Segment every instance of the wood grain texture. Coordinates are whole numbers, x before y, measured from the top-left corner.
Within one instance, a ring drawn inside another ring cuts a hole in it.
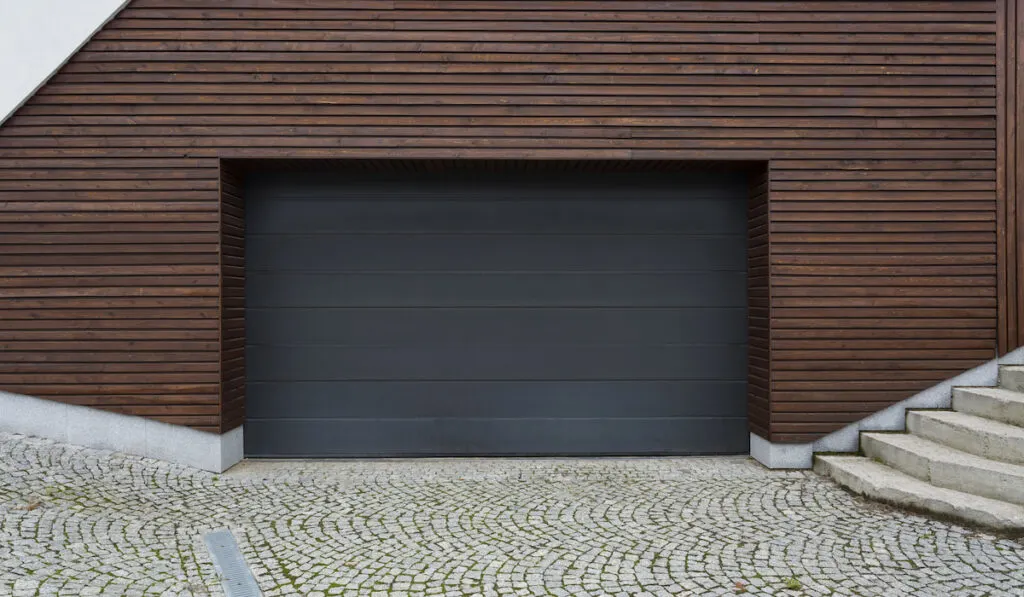
[[[1021,155],[1019,69],[1020,0],[711,1],[252,0],[135,0],[0,129],[0,228],[7,250],[0,251],[0,363],[2,388],[224,432],[244,420],[244,392],[241,275],[243,215],[238,176],[220,160],[509,160],[669,160],[771,162],[771,176],[755,187],[750,206],[765,221],[751,227],[752,277],[752,340],[751,429],[775,442],[808,442],[1018,344],[1024,299],[1019,279]]]
[[[750,191],[748,203],[748,317],[749,336],[748,343],[748,420],[751,431],[763,437],[768,437],[771,423],[772,351],[771,322],[771,246],[769,224],[771,219],[769,195],[770,174],[767,167],[756,169],[750,176]]]
[[[1005,202],[1012,207],[1007,220],[1014,229],[1013,244],[1009,246],[1015,257],[1015,272],[1012,279],[1016,289],[1014,294],[1016,309],[1015,318],[1008,323],[1014,327],[1017,341],[1007,348],[1013,348],[1024,344],[1024,269],[1024,208],[1020,205],[1024,198],[1024,40],[1024,0],[1016,0],[1007,19],[1007,33],[1009,59],[1008,63],[1007,86],[1013,91],[1006,99],[1007,119],[1006,123],[1007,151],[1007,187],[1012,194]]]
[[[1024,95],[1024,44],[1020,41],[1024,30],[1024,0],[998,0],[997,5],[997,175],[997,243],[998,269],[997,292],[1000,299],[998,310],[998,331],[1000,352],[1006,352],[1020,346],[1024,341],[1024,262],[1021,255],[1024,250],[1024,216],[1020,203],[1024,195],[1024,137],[1022,131],[1024,112],[1021,100]]]
[[[220,352],[220,432],[226,432],[244,423],[246,375],[245,362],[245,224],[244,181],[236,166],[222,161],[220,174],[221,196],[220,229]]]

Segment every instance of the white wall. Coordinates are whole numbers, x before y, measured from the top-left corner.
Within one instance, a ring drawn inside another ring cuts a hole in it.
[[[0,0],[0,89],[0,123],[18,107],[97,30],[124,4],[125,0]]]

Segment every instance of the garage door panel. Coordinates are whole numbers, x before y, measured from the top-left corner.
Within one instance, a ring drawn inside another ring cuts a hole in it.
[[[632,345],[600,346],[586,345],[564,346],[488,346],[381,347],[285,346],[248,345],[247,350],[247,366],[259,371],[260,381],[301,380],[470,380],[533,379],[537,380],[592,379],[627,380],[692,378],[709,379],[741,379],[747,370],[745,353],[731,345],[706,344],[677,346],[642,346]]]
[[[465,381],[401,382],[258,382],[247,385],[247,395],[252,405],[247,410],[248,420],[331,418],[343,412],[346,418],[376,419],[434,417],[457,418],[555,418],[708,417],[744,417],[746,410],[746,383],[688,380],[629,382],[600,380],[596,381]],[[699,396],[701,400],[681,400],[679,396]]]
[[[595,199],[607,193],[607,189],[595,189],[585,194],[586,210],[581,210],[576,202],[547,190],[545,198],[522,200],[523,191],[510,191],[502,194],[515,193],[506,200],[497,200],[494,191],[470,190],[473,200],[423,197],[419,199],[402,201],[387,197],[371,200],[340,200],[337,191],[319,196],[301,195],[276,196],[278,201],[257,203],[248,214],[258,224],[248,230],[254,234],[389,233],[501,233],[728,234],[745,234],[745,220],[736,212],[746,206],[721,201],[722,190],[707,191],[702,195],[688,191],[686,206],[675,204],[679,189],[671,186],[661,191],[663,199],[651,199],[646,188],[642,195],[629,197],[628,201]],[[349,194],[359,196],[357,191],[350,189]]]
[[[746,264],[746,250],[731,236],[642,235],[504,235],[500,237],[484,234],[374,234],[359,235],[279,235],[263,242],[259,235],[250,235],[252,249],[245,256],[253,271],[271,270],[276,272],[425,271],[557,271],[634,271],[743,270]]]
[[[505,455],[598,453],[612,455],[650,455],[745,451],[749,441],[745,418],[730,419],[716,418],[679,419],[662,417],[650,419],[417,419],[368,421],[331,419],[267,422],[255,421],[247,425],[246,440],[262,446],[267,456],[352,456]]]
[[[248,276],[248,306],[257,309],[271,307],[552,307],[728,307],[745,308],[746,276],[744,271],[717,272],[682,272],[669,276],[659,273],[501,273],[479,272],[445,273],[424,272],[395,275],[388,273],[284,273],[254,272]]]
[[[355,179],[297,173],[249,177],[246,192],[247,455],[256,456],[386,456],[464,454],[662,454],[744,452],[748,449],[746,422],[747,314],[746,184],[742,176],[638,173],[631,176],[575,175],[506,177],[460,172],[450,177],[410,178],[396,172]]]
[[[746,324],[742,308],[709,307],[698,309],[523,308],[511,309],[494,308],[386,309],[351,308],[337,310],[325,318],[322,309],[252,309],[247,313],[248,342],[259,347],[285,342],[289,345],[343,345],[352,347],[371,346],[475,346],[482,347],[506,345],[533,346],[573,346],[599,344],[678,344],[681,333],[690,332],[710,343],[740,344],[746,342]]]

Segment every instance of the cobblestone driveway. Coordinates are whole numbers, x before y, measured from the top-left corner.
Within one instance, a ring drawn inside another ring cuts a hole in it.
[[[219,595],[222,591],[200,537],[209,529],[232,528],[266,595],[605,595],[733,594],[880,595],[1024,595],[1024,544],[862,502],[809,472],[770,472],[743,458],[564,460],[443,460],[318,463],[246,463],[221,476],[136,458],[0,433],[0,595]]]

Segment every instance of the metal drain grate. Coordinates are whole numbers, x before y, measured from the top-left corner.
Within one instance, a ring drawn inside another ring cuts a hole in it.
[[[208,533],[204,536],[204,541],[211,555],[215,567],[222,579],[222,584],[227,597],[262,597],[262,594],[238,547],[234,537],[229,530],[219,530]]]

